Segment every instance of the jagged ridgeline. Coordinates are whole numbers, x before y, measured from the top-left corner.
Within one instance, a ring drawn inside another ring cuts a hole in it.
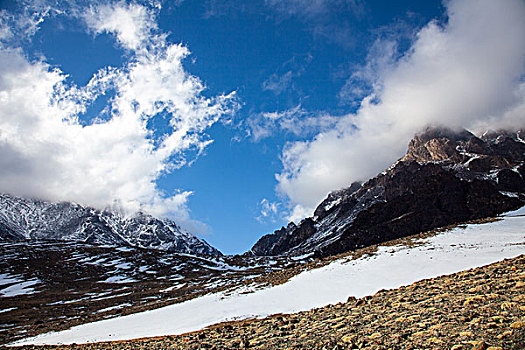
[[[0,194],[0,241],[32,241],[47,240],[81,242],[95,244],[106,244],[122,246],[128,246],[202,255],[222,255],[219,251],[211,246],[206,242],[183,230],[171,220],[158,218],[142,213],[127,217],[108,210],[104,211],[67,202],[54,203],[38,200],[26,199],[5,194]]]
[[[457,131],[447,129],[429,128],[410,141],[406,155],[382,173],[362,184],[354,183],[347,188],[330,193],[314,212],[314,216],[303,220],[299,224],[291,223],[272,234],[263,236],[251,249],[250,254],[262,256],[315,254],[315,256],[328,256],[457,223],[491,216],[521,207],[525,202],[525,132],[490,132],[478,137],[465,130]],[[106,210],[100,210],[68,202],[54,203],[0,194],[0,241],[39,240],[53,240],[130,246],[201,255],[222,255],[219,251],[204,241],[183,230],[171,220],[159,219],[143,213],[128,217]]]
[[[493,216],[525,205],[525,132],[488,132],[479,138],[465,130],[458,131],[436,128],[430,128],[411,139],[406,155],[385,171],[363,184],[353,183],[350,187],[330,193],[314,212],[314,216],[303,220],[297,225],[293,222],[271,234],[262,237],[250,251],[256,255],[298,255],[314,252],[318,256],[327,256],[465,221]]]

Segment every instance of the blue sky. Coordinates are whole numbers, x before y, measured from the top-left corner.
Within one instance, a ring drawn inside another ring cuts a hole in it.
[[[127,212],[142,210],[172,218],[225,253],[243,253],[261,236],[309,214],[327,193],[382,171],[402,154],[412,133],[431,123],[480,130],[492,127],[519,127],[523,125],[525,7],[522,1],[370,1],[353,0],[169,1],[1,1],[0,62],[3,66],[0,90],[5,96],[0,109],[1,191],[53,200],[70,200],[99,207],[112,206]]]

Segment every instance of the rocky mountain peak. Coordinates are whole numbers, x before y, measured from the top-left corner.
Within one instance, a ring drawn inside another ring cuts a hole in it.
[[[461,130],[457,131],[445,128],[426,128],[423,132],[416,135],[409,143],[407,153],[401,160],[413,160],[419,162],[441,161],[448,160],[455,162],[460,162],[463,158],[458,149],[459,144],[470,142],[479,145],[479,139],[467,130]]]
[[[525,142],[522,137],[523,132],[512,132],[504,131],[487,133],[479,137],[466,130],[454,130],[443,128],[427,128],[417,135],[410,141],[406,155],[385,171],[361,185],[356,182],[347,188],[332,192],[316,209],[313,216],[295,226],[289,226],[261,238],[251,250],[257,255],[299,255],[313,252],[320,256],[331,255],[460,222],[492,216],[510,210],[516,209],[525,204]]]
[[[7,194],[0,194],[0,241],[39,241],[46,240],[89,243],[107,245],[128,246],[200,255],[222,255],[219,251],[211,246],[206,242],[183,230],[173,220],[156,218],[148,214],[140,212],[127,217],[107,209],[102,211],[91,207],[85,207],[75,203],[65,202],[54,203],[45,201],[18,197]]]

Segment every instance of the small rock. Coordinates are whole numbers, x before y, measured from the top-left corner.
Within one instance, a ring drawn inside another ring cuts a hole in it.
[[[354,337],[352,336],[344,336],[340,339],[344,342],[347,343],[351,343],[353,341]]]
[[[512,303],[508,302],[503,302],[501,305],[501,309],[504,310],[508,310],[512,309]]]
[[[472,337],[473,335],[473,333],[469,331],[464,331],[466,332],[460,332],[459,335],[461,336]]]
[[[356,307],[358,307],[363,305],[367,302],[363,299],[359,299],[355,304]]]
[[[369,339],[377,339],[382,337],[381,333],[377,332],[372,334],[369,336]]]
[[[525,287],[525,282],[519,281],[518,281],[514,287],[516,288],[520,288]]]
[[[486,343],[481,341],[482,342],[472,342],[474,346],[473,346],[472,350],[487,350],[488,346]]]
[[[436,337],[433,337],[429,339],[429,342],[435,344],[443,343],[444,342],[440,339]]]
[[[499,339],[501,339],[510,335],[512,335],[512,331],[506,331],[496,337]]]

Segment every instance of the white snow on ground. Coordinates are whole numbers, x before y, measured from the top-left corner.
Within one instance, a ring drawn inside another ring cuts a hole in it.
[[[346,301],[349,296],[361,297],[374,294],[381,289],[397,288],[419,280],[457,272],[525,254],[525,207],[518,211],[507,214],[504,220],[480,225],[470,225],[466,228],[458,228],[436,236],[420,240],[421,245],[412,248],[401,246],[381,247],[376,255],[361,258],[348,262],[344,259],[337,260],[324,267],[299,274],[283,285],[261,289],[243,295],[241,290],[227,296],[221,293],[208,295],[181,303],[154,310],[77,326],[65,331],[45,334],[17,342],[11,345],[34,344],[63,344],[118,340],[177,334],[198,330],[221,321],[265,316],[278,313],[291,313]]]
[[[127,306],[131,306],[131,304],[129,303],[125,303],[123,304],[114,306],[102,309],[97,311],[97,313],[100,313],[116,309],[120,309],[125,307]]]
[[[15,284],[0,290],[0,297],[12,297],[27,294],[31,294],[36,291],[31,287],[42,282],[38,278],[34,278],[27,281]]]
[[[159,292],[169,292],[175,289],[179,289],[186,285],[186,283],[185,283],[178,285],[174,285],[169,287],[165,289],[160,290]]]
[[[8,312],[14,310],[18,309],[15,307],[11,307],[13,308],[1,309],[0,308],[0,313]]]
[[[126,276],[116,275],[118,276],[111,276],[106,279],[106,280],[99,282],[102,283],[129,283],[138,282],[138,280],[136,280],[130,277]]]

